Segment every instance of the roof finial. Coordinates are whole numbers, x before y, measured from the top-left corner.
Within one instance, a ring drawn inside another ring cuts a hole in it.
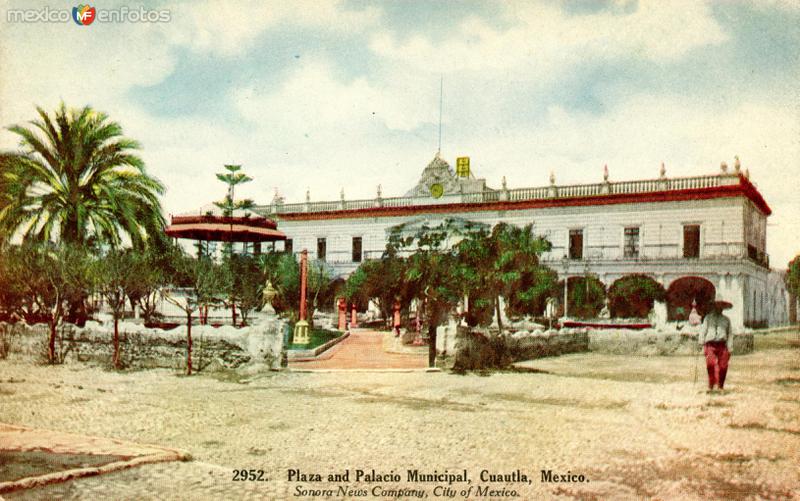
[[[741,170],[741,166],[740,161],[738,156],[735,156],[734,167],[735,173],[738,174],[739,174]]]
[[[340,197],[343,202],[345,199],[345,192],[343,187],[342,186],[340,193]]]
[[[310,202],[310,188],[307,187],[306,196],[306,202]]]
[[[604,166],[603,177],[605,182],[608,182],[609,174],[608,167],[606,163]]]
[[[551,171],[549,179],[551,185],[555,185],[556,178],[554,172],[555,171]]]
[[[724,160],[720,165],[720,169],[722,174],[727,174],[728,167],[726,162]]]
[[[382,196],[382,187],[380,183],[378,186],[377,184],[377,198],[379,198],[379,200]]]
[[[662,160],[660,167],[660,172],[659,170],[660,176],[661,179],[665,178],[666,172],[665,164]]]
[[[502,178],[502,189],[505,190],[507,189],[507,183],[506,178],[504,175]]]

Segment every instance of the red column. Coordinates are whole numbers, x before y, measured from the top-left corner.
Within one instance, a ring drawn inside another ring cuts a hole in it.
[[[357,321],[357,317],[356,304],[352,302],[351,311],[351,328],[357,327],[358,326]]]
[[[301,280],[300,289],[300,301],[299,320],[306,320],[306,306],[307,284],[307,266],[308,254],[306,249],[304,249],[301,254],[300,268],[300,282]]]
[[[338,300],[337,308],[338,310],[338,330],[346,330],[346,314],[347,306],[345,298],[341,297]]]

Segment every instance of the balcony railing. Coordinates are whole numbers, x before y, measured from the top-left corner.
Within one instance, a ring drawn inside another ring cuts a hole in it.
[[[474,193],[448,194],[437,199],[430,197],[399,197],[347,200],[294,203],[285,204],[280,202],[254,207],[259,213],[270,214],[312,213],[365,209],[381,207],[403,207],[427,205],[472,204],[508,201],[518,201],[588,197],[608,195],[662,192],[736,185],[741,183],[737,174],[721,174],[679,178],[667,178],[633,181],[609,182],[560,186],[553,184],[548,186],[511,189],[491,190]]]

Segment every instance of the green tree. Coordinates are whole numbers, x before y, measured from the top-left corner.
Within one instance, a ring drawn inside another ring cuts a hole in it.
[[[788,264],[785,280],[786,286],[789,293],[790,308],[789,313],[791,319],[796,321],[797,302],[800,295],[800,253]]]
[[[7,271],[21,294],[29,298],[29,314],[35,319],[44,318],[48,325],[49,330],[47,359],[50,364],[57,363],[56,348],[57,330],[64,320],[67,305],[86,295],[91,288],[89,268],[90,264],[89,256],[83,247],[66,244],[36,243],[26,242],[12,255],[10,261],[6,263]]]
[[[18,276],[17,271],[23,271],[24,267],[15,264],[25,257],[18,246],[0,244],[0,321],[12,323],[22,319],[34,324],[36,320],[35,316],[38,305],[33,301],[33,297],[27,296],[25,287],[26,277],[29,273],[25,272],[26,276]]]
[[[800,253],[793,260],[789,262],[785,279],[787,288],[794,298],[800,297]]]
[[[128,291],[128,297],[132,308],[139,306],[143,318],[146,325],[153,323],[157,310],[162,288],[168,285],[169,278],[175,275],[174,263],[178,262],[183,253],[182,249],[176,244],[165,238],[150,239],[145,249],[135,248],[128,250],[134,253],[135,257],[133,264],[138,273],[137,280],[133,283],[134,287]]]
[[[163,184],[147,174],[144,163],[135,153],[139,146],[137,142],[122,136],[122,127],[104,114],[87,107],[67,110],[63,102],[52,116],[38,107],[39,119],[31,121],[29,127],[14,125],[8,129],[20,137],[21,152],[2,153],[0,164],[3,182],[7,185],[5,195],[0,203],[0,234],[11,235],[21,233],[25,238],[58,241],[73,245],[90,246],[101,243],[119,246],[125,234],[135,245],[144,241],[149,233],[160,231],[164,224],[158,196],[164,192]]]
[[[380,259],[364,261],[346,280],[344,293],[349,302],[364,303],[373,300],[381,312],[383,319],[388,320],[392,318],[393,306],[394,302],[398,301],[403,305],[407,305],[412,298],[408,297],[408,289],[405,284],[406,261],[394,254],[385,253]]]
[[[325,261],[319,260],[312,260],[308,262],[308,302],[309,322],[313,327],[313,317],[316,310],[320,309],[322,304],[325,304],[329,298],[329,292],[332,286],[332,279],[333,275],[332,268]]]
[[[503,330],[500,307],[500,296],[504,297],[521,309],[522,305],[544,300],[552,287],[552,281],[545,268],[539,264],[539,256],[551,248],[550,242],[534,234],[532,224],[520,227],[506,223],[497,223],[490,232],[483,230],[470,232],[457,246],[461,269],[470,293],[470,308],[475,307],[480,311],[485,310],[489,301],[495,310],[499,331]],[[476,319],[480,324],[480,319],[487,316],[478,314]]]
[[[645,318],[653,307],[655,301],[665,301],[666,291],[663,286],[650,276],[639,274],[632,274],[623,277],[613,283],[608,291],[609,307],[612,317],[628,317]]]
[[[232,217],[235,210],[251,209],[254,205],[253,199],[245,199],[236,201],[234,197],[234,190],[237,185],[252,181],[252,178],[241,172],[241,165],[225,165],[226,173],[216,173],[217,179],[227,184],[228,186],[225,198],[222,201],[214,202],[214,205],[221,209],[224,217]],[[233,245],[230,241],[223,244],[223,254],[227,256],[233,253]]]
[[[543,315],[546,305],[547,299],[553,297],[558,298],[563,291],[563,285],[559,289],[558,273],[543,265],[521,271],[519,280],[509,295],[507,308],[510,314],[539,316]]]
[[[92,276],[96,291],[100,293],[111,309],[114,323],[112,343],[113,347],[112,363],[115,369],[121,368],[119,328],[119,320],[124,316],[126,301],[132,295],[141,295],[142,291],[149,287],[149,278],[145,265],[143,255],[132,249],[111,249],[92,264]]]
[[[300,265],[293,255],[285,253],[269,253],[262,256],[262,262],[267,276],[277,291],[273,304],[277,312],[287,316],[293,320],[297,320],[299,313],[300,289]],[[313,326],[313,314],[315,310],[320,308],[325,301],[332,300],[330,293],[332,289],[332,269],[326,262],[318,260],[309,260],[308,264],[307,301],[308,320]]]
[[[391,229],[387,250],[394,253],[411,252],[406,262],[405,279],[410,292],[416,298],[421,309],[428,329],[429,349],[429,366],[435,367],[437,328],[444,323],[463,297],[465,289],[458,256],[452,247],[447,245],[451,237],[458,236],[459,230],[446,222],[434,228],[424,225],[412,235],[407,235],[402,225]]]
[[[203,256],[196,259],[181,254],[173,265],[174,273],[170,279],[174,286],[182,288],[182,293],[180,297],[168,291],[164,291],[164,298],[183,311],[186,316],[187,342],[186,375],[191,375],[193,370],[192,357],[192,318],[196,311],[202,319],[203,310],[220,301],[224,285],[224,279],[219,265],[215,264],[210,258]]]
[[[278,293],[273,301],[273,304],[277,312],[296,320],[299,306],[300,290],[300,275],[299,264],[293,255],[285,253],[271,253],[262,256],[266,273]]]
[[[588,277],[570,277],[568,281],[568,312],[570,317],[585,318],[596,318],[604,304],[606,295],[604,286],[596,276],[591,275]],[[559,288],[563,292],[563,279],[560,283]]]
[[[227,305],[232,308],[232,322],[236,326],[236,307],[238,304],[243,324],[247,322],[250,312],[260,306],[262,298],[262,293],[265,282],[265,274],[257,258],[251,256],[232,254],[223,259],[222,268],[224,279],[224,289]]]

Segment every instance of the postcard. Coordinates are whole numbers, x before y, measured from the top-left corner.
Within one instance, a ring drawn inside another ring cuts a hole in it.
[[[0,499],[533,500],[800,499],[800,330],[797,317],[800,288],[799,105],[800,4],[792,1],[497,0],[141,1],[74,2],[0,0]]]

